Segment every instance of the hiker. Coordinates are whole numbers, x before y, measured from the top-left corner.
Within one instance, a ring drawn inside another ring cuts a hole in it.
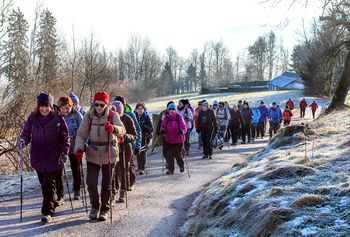
[[[231,131],[232,141],[231,145],[236,146],[237,144],[238,136],[238,132],[240,127],[244,127],[244,121],[241,112],[238,107],[238,105],[234,105],[231,111],[231,118],[229,122],[229,127]]]
[[[134,123],[136,130],[137,136],[136,140],[132,143],[133,151],[133,155],[131,160],[130,161],[129,171],[130,177],[130,181],[132,187],[135,184],[136,180],[136,176],[133,175],[136,174],[136,173],[134,161],[134,156],[138,156],[139,155],[142,144],[142,131],[139,123],[134,112],[132,110],[131,106],[130,106],[126,103],[126,99],[122,96],[121,95],[117,95],[116,97],[115,95],[114,101],[119,101],[123,104],[124,108],[124,113],[130,117],[131,117]]]
[[[112,201],[114,201],[120,184],[119,201],[120,203],[124,203],[125,196],[127,191],[132,191],[134,188],[136,173],[131,173],[129,168],[133,153],[132,147],[132,143],[136,140],[137,135],[135,126],[133,121],[131,117],[124,113],[124,107],[121,101],[112,101],[112,107],[118,114],[121,120],[124,125],[126,132],[118,141],[119,147],[119,160],[116,165],[114,173],[113,186],[113,197]]]
[[[268,115],[269,111],[265,104],[264,105],[264,101],[261,101],[259,106],[258,109],[260,113],[260,117],[259,121],[257,125],[257,131],[256,138],[260,137],[258,136],[260,135],[263,140],[265,133],[265,129]]]
[[[313,119],[315,119],[315,114],[318,107],[317,103],[315,102],[317,101],[313,101],[311,105],[310,105],[312,113]]]
[[[212,159],[213,150],[212,149],[212,145],[211,141],[214,134],[216,134],[218,129],[217,126],[216,118],[213,110],[209,109],[209,105],[207,101],[203,100],[202,103],[202,111],[200,111],[197,120],[197,126],[196,128],[197,132],[201,134],[202,141],[203,145],[203,159],[207,158]]]
[[[229,126],[227,126],[227,128],[226,133],[224,138],[224,142],[229,142],[231,135]],[[224,101],[224,106],[229,112],[231,116],[231,111],[232,109],[230,107],[228,102],[226,101]]]
[[[84,109],[80,106],[80,102],[78,97],[72,92],[70,92],[69,95],[73,103],[73,108],[77,111],[83,116],[85,115],[85,113]]]
[[[251,109],[249,106],[248,102],[245,101],[243,104],[242,110],[241,111],[244,122],[244,126],[242,128],[242,144],[245,144],[246,142],[246,137],[248,137],[248,143],[250,143],[251,139],[251,128],[250,128],[253,116],[253,114]]]
[[[278,110],[277,105],[275,101],[274,103],[273,101],[272,106],[269,110],[269,122],[270,126],[269,131],[270,139],[271,139],[273,134],[276,134],[280,123],[281,117],[280,119],[279,108]]]
[[[142,131],[142,147],[148,147],[149,143],[152,138],[153,129],[153,125],[149,116],[145,112],[145,104],[143,103],[138,103],[135,108],[134,112],[137,118],[137,119]],[[137,156],[138,172],[139,175],[144,175],[145,173],[145,169],[147,154],[147,149],[144,149],[146,150],[140,152]]]
[[[291,118],[293,115],[288,105],[285,108],[284,112],[283,110],[283,120],[284,126],[286,126],[290,124],[291,120]]]
[[[305,116],[305,112],[307,105],[306,99],[304,98],[303,98],[300,103],[300,118],[304,118]]]
[[[212,105],[212,109],[214,112],[215,115],[216,113],[216,112],[219,106],[219,102],[216,100],[215,99]]]
[[[79,201],[80,197],[81,177],[81,172],[80,168],[82,160],[76,159],[74,152],[74,148],[77,131],[82,123],[83,118],[82,114],[73,108],[73,103],[70,96],[65,96],[58,99],[58,104],[61,113],[64,117],[64,119],[68,127],[70,138],[70,142],[69,157],[73,178],[73,185],[74,199]],[[57,202],[61,202],[58,199]],[[62,186],[63,188],[63,181]]]
[[[257,128],[257,126],[261,116],[259,109],[256,107],[254,105],[252,111],[253,115],[251,127],[251,140],[254,141],[255,139]]]
[[[217,110],[216,111],[216,115],[218,130],[218,134],[223,138],[225,138],[227,128],[231,117],[230,112],[227,108],[225,108],[224,102],[219,102],[219,106]],[[218,149],[222,149],[222,146],[221,148]]]
[[[41,211],[43,216],[41,220],[42,222],[47,223],[51,222],[56,208],[55,204],[56,180],[57,173],[63,169],[65,163],[68,158],[68,153],[70,144],[70,140],[68,128],[61,114],[54,110],[53,105],[53,98],[49,93],[41,92],[37,97],[37,105],[34,111],[29,116],[25,123],[18,141],[18,146],[21,150],[30,143],[30,158],[31,166],[36,170],[41,186],[43,199]]]
[[[243,107],[243,103],[242,100],[239,100],[237,105],[239,110],[242,112]],[[242,139],[242,127],[240,127],[238,131],[238,139]]]
[[[202,109],[202,101],[198,101],[198,106],[196,107],[194,115],[195,127],[197,127],[197,121],[199,120],[197,120],[199,113]],[[203,145],[201,137],[200,132],[198,133],[197,131],[198,137],[198,149],[200,149],[204,146]]]
[[[184,119],[176,110],[176,104],[169,104],[168,109],[168,113],[163,116],[160,132],[161,134],[165,135],[165,139],[167,144],[167,148],[168,150],[166,154],[167,166],[167,170],[166,174],[171,176],[174,172],[175,167],[174,166],[174,160],[175,158],[182,174],[184,171],[183,147],[186,138],[185,138],[187,130],[187,126]]]
[[[290,111],[292,111],[293,110],[295,105],[294,106],[294,102],[290,99],[289,99],[286,104],[286,106],[288,106]]]
[[[188,108],[189,102],[188,104],[188,100],[183,99],[178,102],[177,111],[183,118],[186,124],[187,128],[185,136],[185,143],[184,143],[186,155],[189,155],[190,145],[190,135],[192,126],[193,116],[193,115],[190,108]]]
[[[104,91],[98,91],[94,96],[94,104],[90,111],[86,113],[80,126],[77,133],[75,145],[75,154],[78,159],[82,159],[85,152],[85,144],[87,143],[86,155],[87,167],[87,172],[86,179],[90,200],[92,207],[88,217],[92,220],[96,219],[99,211],[99,219],[103,221],[107,220],[110,207],[111,187],[112,176],[115,164],[119,159],[119,150],[117,144],[117,136],[122,137],[125,133],[125,128],[118,114],[112,111],[110,107],[109,94]],[[98,180],[100,168],[102,172],[101,202],[100,200],[98,190]],[[89,138],[87,142],[86,138]]]

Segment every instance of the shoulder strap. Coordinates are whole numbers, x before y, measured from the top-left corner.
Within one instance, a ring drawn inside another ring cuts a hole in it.
[[[107,118],[108,122],[110,122],[111,125],[113,125],[113,114],[114,112],[110,110]]]

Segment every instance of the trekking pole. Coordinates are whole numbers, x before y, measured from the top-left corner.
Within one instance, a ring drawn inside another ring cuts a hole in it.
[[[70,203],[71,205],[72,213],[74,213],[73,205],[70,191],[69,187],[68,178],[64,164],[63,166],[64,174],[66,182],[67,189],[69,196]]]
[[[20,222],[22,222],[23,203],[23,161],[24,155],[23,148],[20,148]]]
[[[83,206],[85,206],[86,212],[87,214],[88,212],[87,202],[86,195],[85,182],[84,177],[84,173],[82,161],[81,159],[80,166],[81,171],[82,187],[81,185],[82,191],[82,195],[83,193],[82,198]]]
[[[187,157],[185,149],[183,149],[184,151],[184,158],[187,168],[188,176],[190,179],[190,175],[189,166],[187,161]]]
[[[113,221],[113,217],[112,214],[113,216],[112,203],[112,167],[111,160],[110,143],[110,135],[108,132],[107,136],[108,135],[107,143],[109,144],[107,145],[108,151],[108,157],[109,173],[109,177],[110,181],[109,185],[110,193],[110,221],[111,225]],[[107,122],[108,124],[110,123],[108,122]]]
[[[128,172],[126,163],[125,150],[125,145],[124,141],[121,145],[122,149],[122,152],[121,153],[123,157],[122,156],[123,163],[124,175],[125,191],[124,189],[125,194],[125,198],[126,210],[128,207],[128,202],[127,185],[127,172]]]

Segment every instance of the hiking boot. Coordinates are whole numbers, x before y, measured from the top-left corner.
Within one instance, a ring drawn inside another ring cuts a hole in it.
[[[209,155],[209,159],[212,159],[212,155]]]
[[[56,201],[55,200],[55,205],[58,206],[60,206],[64,204],[65,203],[63,197],[58,197]]]
[[[189,150],[188,150],[185,152],[186,156],[189,156]]]
[[[252,142],[250,141],[252,140],[248,140],[248,143]]]
[[[80,200],[80,192],[78,191],[74,191],[74,200]]]
[[[108,218],[108,211],[101,211],[99,216],[99,220],[102,221],[106,221]]]
[[[172,171],[168,170],[166,173],[166,175],[173,175],[175,173]]]
[[[134,189],[134,185],[130,185],[132,186],[128,187],[127,191],[133,191]]]
[[[50,215],[43,215],[42,220],[41,218],[41,222],[46,223],[51,223],[52,221],[52,216]]]
[[[246,144],[246,142],[242,141],[241,144]]]
[[[255,138],[252,138],[251,141],[255,141]]]
[[[237,146],[237,143],[231,143],[232,146]]]
[[[93,220],[97,218],[97,215],[99,210],[94,208],[92,208],[89,214],[89,219]]]
[[[181,168],[180,166],[180,173],[183,173],[185,169],[183,165]]]
[[[124,203],[125,201],[125,191],[120,191],[120,194],[118,202],[120,203]]]
[[[203,159],[207,159],[208,157],[204,155],[202,158]]]
[[[141,170],[137,173],[140,175],[145,175],[145,171],[143,170]]]

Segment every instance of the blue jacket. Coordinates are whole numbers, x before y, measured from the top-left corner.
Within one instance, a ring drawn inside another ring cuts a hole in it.
[[[243,107],[242,107],[241,111],[243,119],[246,125],[251,123],[253,115],[252,111],[248,106],[246,109]]]
[[[261,116],[260,112],[258,108],[255,108],[252,110],[253,114],[252,124],[256,124],[258,123]]]
[[[83,117],[81,113],[75,110],[72,110],[72,111],[68,116],[64,117],[64,119],[67,125],[69,132],[70,138],[71,136],[70,145],[69,154],[74,154],[75,139],[77,131],[79,127],[82,123]]]
[[[281,121],[281,117],[283,117],[279,114],[281,114],[280,110],[278,108],[274,108],[272,106],[269,110],[269,121],[272,123],[279,123]]]
[[[264,105],[263,107],[259,106],[258,109],[260,113],[260,114],[259,122],[261,122],[265,123],[267,119],[268,114],[269,116],[269,111],[267,107]]]
[[[133,149],[140,149],[142,145],[142,131],[137,119],[135,115],[132,111],[131,107],[128,105],[127,104],[125,110],[125,114],[126,114],[131,117],[133,121],[136,128],[137,137],[135,141],[132,143]]]

